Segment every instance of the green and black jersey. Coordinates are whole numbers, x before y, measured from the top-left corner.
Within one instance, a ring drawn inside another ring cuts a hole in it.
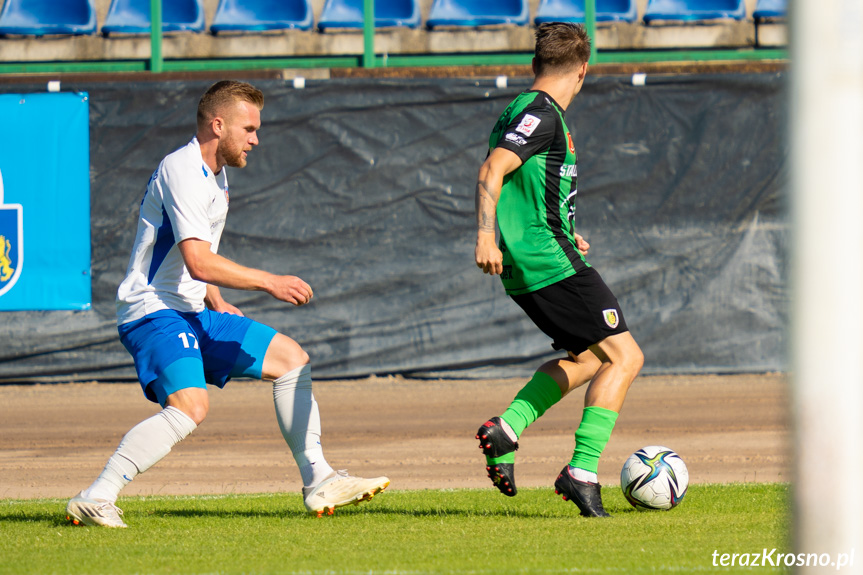
[[[577,154],[561,108],[548,94],[538,90],[521,93],[503,112],[494,128],[489,141],[490,150],[500,146],[517,154],[524,164],[505,177],[497,207],[497,219],[501,234],[500,248],[503,254],[502,280],[507,294],[516,295],[533,292],[577,273],[591,266],[576,248],[572,233],[577,187]]]

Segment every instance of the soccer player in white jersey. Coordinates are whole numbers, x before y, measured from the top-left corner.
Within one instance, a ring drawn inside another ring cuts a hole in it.
[[[186,146],[166,156],[152,176],[141,204],[136,238],[128,269],[117,295],[118,330],[123,344],[131,354],[146,398],[163,406],[163,410],[129,430],[95,482],[68,502],[66,518],[75,524],[126,527],[116,502],[120,491],[137,475],[157,463],[206,418],[209,406],[207,383],[221,387],[233,376],[272,380],[278,424],[302,475],[305,508],[316,515],[332,514],[337,507],[370,499],[389,485],[387,477],[365,479],[334,471],[325,460],[320,442],[321,428],[319,411],[312,390],[309,356],[294,340],[246,317],[222,298],[219,287],[265,291],[278,299],[298,306],[308,303],[313,295],[311,287],[299,277],[274,274],[240,265],[216,254],[229,204],[226,166],[241,168],[247,164],[247,155],[256,145],[264,94],[246,82],[224,81],[214,84],[199,100],[196,135]]]

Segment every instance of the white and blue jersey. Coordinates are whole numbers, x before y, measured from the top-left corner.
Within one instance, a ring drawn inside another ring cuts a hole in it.
[[[228,185],[225,167],[216,176],[204,162],[197,138],[193,138],[187,145],[166,156],[150,179],[140,210],[136,239],[125,278],[119,287],[116,300],[118,325],[126,324],[158,311],[168,309],[184,312],[202,312],[205,308],[206,284],[192,278],[184,263],[178,245],[181,241],[192,238],[209,242],[213,253],[217,252],[228,209]]]
[[[206,388],[207,382],[221,387],[231,378],[237,376],[260,378],[267,349],[277,331],[242,316],[212,311],[205,307],[206,283],[192,279],[177,245],[182,241],[193,238],[209,242],[213,253],[217,252],[228,209],[228,186],[225,168],[216,176],[203,161],[199,143],[195,137],[188,145],[166,156],[150,179],[141,205],[136,238],[127,273],[118,290],[117,303],[118,330],[123,344],[133,357],[140,382],[147,398],[164,406],[168,396],[181,389],[193,387]]]

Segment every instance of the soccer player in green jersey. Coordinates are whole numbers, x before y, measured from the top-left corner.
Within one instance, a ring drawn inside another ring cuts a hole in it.
[[[628,390],[643,365],[643,354],[628,330],[616,298],[585,258],[590,245],[572,229],[577,189],[577,154],[564,118],[565,111],[584,84],[591,42],[582,25],[552,22],[538,26],[533,64],[535,79],[531,89],[519,95],[505,110],[491,133],[489,153],[479,171],[476,194],[478,232],[475,251],[476,265],[486,273],[500,275],[507,294],[526,312],[533,322],[554,341],[553,348],[566,351],[568,356],[542,364],[501,416],[492,418],[480,427],[476,436],[485,455],[490,479],[504,495],[515,496],[514,454],[523,431],[571,390],[588,383],[581,422],[575,433],[575,449],[571,460],[555,480],[555,492],[576,503],[582,516],[605,517],[597,475],[598,460],[609,439]],[[495,241],[495,222],[501,231],[499,247]]]

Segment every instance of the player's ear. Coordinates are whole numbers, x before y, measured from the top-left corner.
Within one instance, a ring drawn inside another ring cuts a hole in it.
[[[211,122],[211,127],[214,134],[218,136],[222,135],[225,129],[225,123],[223,118],[217,115]]]

